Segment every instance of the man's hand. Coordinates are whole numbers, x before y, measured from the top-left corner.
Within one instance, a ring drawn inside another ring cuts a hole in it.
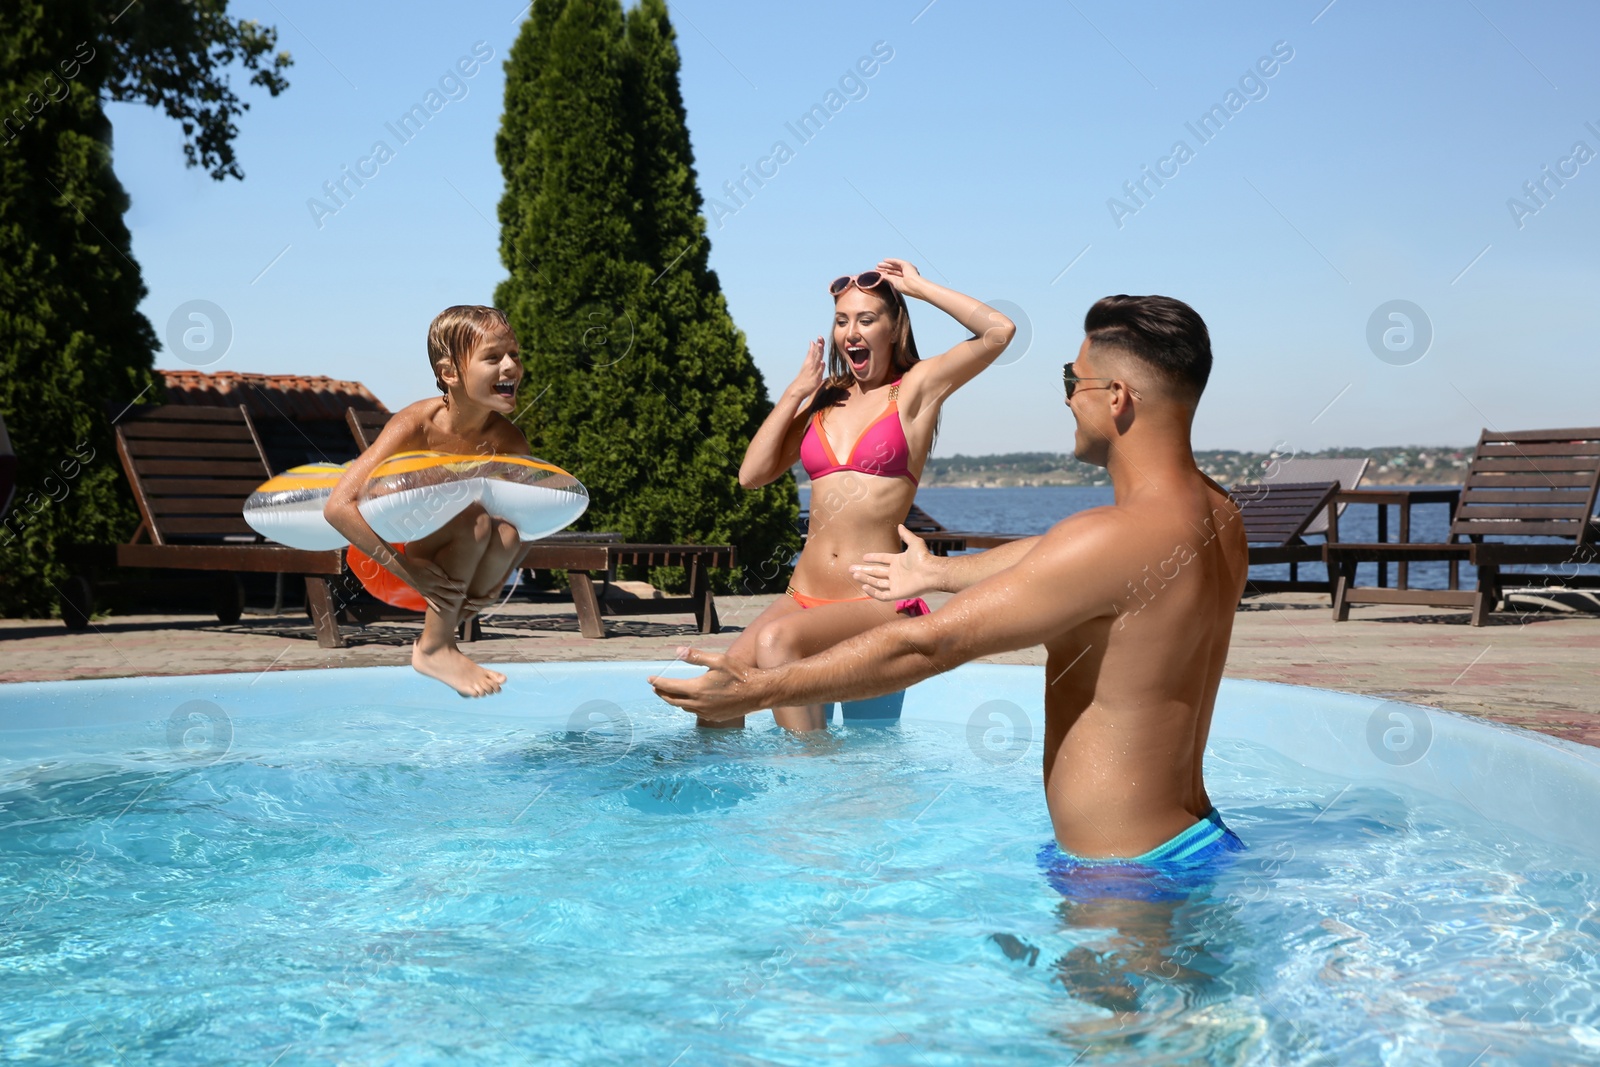
[[[900,524],[899,535],[907,548],[901,553],[869,553],[864,555],[862,564],[852,565],[849,569],[852,577],[870,597],[881,601],[890,602],[916,597],[929,592],[942,591],[941,580],[946,561],[931,554],[921,538]]]
[[[692,649],[679,649],[680,662],[709,668],[705,674],[691,679],[680,679],[658,676],[648,679],[660,699],[711,721],[728,720],[770,706],[756,691],[753,676],[761,673],[719,654]]]

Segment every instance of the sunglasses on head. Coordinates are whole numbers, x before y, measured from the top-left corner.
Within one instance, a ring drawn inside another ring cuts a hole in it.
[[[1121,379],[1092,377],[1086,378],[1077,376],[1074,370],[1074,364],[1070,362],[1063,367],[1063,378],[1066,397],[1068,401],[1073,397],[1079,383],[1096,381],[1108,383],[1117,381]],[[1142,396],[1129,385],[1129,392],[1137,399],[1142,400]],[[1108,388],[1108,385],[1087,387],[1093,389]]]
[[[829,283],[828,290],[835,298],[843,293],[853,285],[865,291],[876,288],[884,284],[886,280],[883,274],[876,270],[869,270],[854,276],[840,276]]]

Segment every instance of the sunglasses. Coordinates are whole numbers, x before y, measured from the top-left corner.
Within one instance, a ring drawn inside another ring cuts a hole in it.
[[[1119,379],[1109,378],[1084,378],[1077,376],[1073,368],[1074,364],[1070,362],[1063,367],[1063,378],[1066,397],[1068,401],[1073,397],[1079,383],[1097,381],[1109,383],[1119,381]],[[1129,392],[1137,399],[1142,400],[1142,396],[1129,385]],[[1108,385],[1087,387],[1093,389],[1108,388]]]
[[[873,289],[885,284],[886,280],[883,274],[876,270],[869,270],[854,276],[840,276],[829,283],[828,290],[830,294],[836,297],[842,294],[853,285],[865,291]]]

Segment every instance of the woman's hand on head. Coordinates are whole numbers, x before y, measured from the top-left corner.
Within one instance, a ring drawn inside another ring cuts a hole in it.
[[[917,268],[907,260],[887,258],[880,261],[877,268],[895,290],[905,295],[915,296],[917,287],[923,278]]]
[[[812,341],[808,348],[801,368],[790,388],[791,393],[799,400],[812,396],[821,386],[825,377],[824,341],[819,337]]]

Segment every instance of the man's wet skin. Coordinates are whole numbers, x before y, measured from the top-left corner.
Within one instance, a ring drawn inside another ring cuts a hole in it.
[[[1060,846],[1082,856],[1095,857],[1137,855],[1173,837],[1212,810],[1201,776],[1203,750],[1247,567],[1248,551],[1238,511],[1224,491],[1198,471],[1186,447],[1181,455],[1147,449],[1112,452],[1106,421],[1115,417],[1093,401],[1093,389],[1079,385],[1071,404],[1078,418],[1077,455],[1112,468],[1116,497],[1114,505],[1073,516],[1057,529],[1066,536],[1094,540],[1102,567],[1119,578],[1109,610],[1047,640],[1045,769],[1048,803]],[[1142,368],[1114,351],[1094,352],[1086,341],[1074,366],[1079,377],[1120,376],[1136,382]]]

